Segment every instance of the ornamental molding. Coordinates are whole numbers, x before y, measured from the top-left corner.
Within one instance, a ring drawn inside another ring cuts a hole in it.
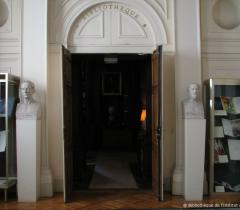
[[[48,31],[49,41],[50,44],[63,44],[66,46],[68,46],[69,37],[72,36],[71,31],[74,26],[76,29],[76,22],[80,23],[88,20],[99,13],[109,10],[114,13],[120,13],[125,16],[127,16],[138,22],[142,29],[143,29],[143,33],[146,33],[148,37],[150,29],[152,30],[153,41],[152,45],[168,44],[173,46],[173,17],[170,17],[169,14],[173,14],[173,11],[168,12],[172,9],[173,10],[173,1],[171,0],[165,1],[167,0],[130,0],[116,0],[112,1],[100,0],[80,0],[82,1],[74,0],[49,0],[49,27]],[[149,27],[149,31],[147,31],[143,28],[147,26]]]

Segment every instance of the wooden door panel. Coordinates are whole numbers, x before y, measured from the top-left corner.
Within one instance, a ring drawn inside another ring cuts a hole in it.
[[[73,169],[72,140],[72,81],[71,60],[71,55],[69,51],[63,47],[62,48],[62,71],[63,93],[63,123],[64,145],[64,202],[68,202],[70,200],[72,188]]]
[[[161,128],[162,124],[162,93],[161,95],[162,89],[162,47],[158,47],[158,49],[153,53],[152,58],[152,188],[154,193],[158,198],[159,200],[163,200],[163,184],[162,157],[162,136],[161,132],[162,132]]]

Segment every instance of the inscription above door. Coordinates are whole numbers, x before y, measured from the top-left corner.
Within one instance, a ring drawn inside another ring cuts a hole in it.
[[[105,3],[96,5],[90,8],[82,14],[79,17],[72,26],[68,42],[69,48],[76,46],[104,46],[133,45],[140,46],[148,46],[155,42],[154,40],[151,27],[146,18],[137,11],[123,4],[117,3]]]

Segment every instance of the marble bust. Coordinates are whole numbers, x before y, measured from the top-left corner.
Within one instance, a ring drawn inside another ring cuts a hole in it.
[[[41,106],[39,102],[37,102],[33,99],[33,95],[35,92],[35,88],[34,84],[30,81],[24,81],[20,83],[19,93],[20,99],[20,103],[17,104],[16,117],[18,119],[27,119],[32,120],[36,119],[36,120],[41,118]]]
[[[188,119],[204,119],[204,112],[203,105],[199,98],[199,85],[195,83],[191,83],[188,87],[189,95],[189,97],[183,101],[183,118]]]

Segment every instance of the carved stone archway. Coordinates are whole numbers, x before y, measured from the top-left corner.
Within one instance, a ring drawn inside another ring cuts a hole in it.
[[[157,0],[153,1],[147,0],[142,1],[136,0],[126,1],[128,0],[116,0],[112,1],[100,0],[84,0],[80,1],[74,0],[51,1],[49,6],[55,8],[52,14],[49,14],[51,20],[49,26],[49,42],[52,44],[63,44],[73,52],[126,52],[150,52],[158,45],[166,45],[165,50],[173,49],[173,40],[169,18],[168,9],[169,5],[169,1],[163,0]],[[126,47],[128,47],[128,51],[126,51]]]
[[[55,188],[60,191],[62,190],[63,168],[62,147],[63,149],[62,115],[58,115],[63,111],[62,97],[61,46],[62,44],[69,48],[72,53],[152,53],[156,46],[164,43],[164,50],[166,53],[174,51],[174,19],[173,10],[174,0],[80,0],[52,0],[48,2],[48,31],[49,55],[48,57],[49,67],[47,75],[48,81],[48,98],[47,102],[48,108],[48,134],[50,151],[50,159],[53,171],[54,177]],[[116,26],[116,30],[108,31],[111,25]],[[174,143],[173,134],[169,134],[173,140],[170,146],[174,148]],[[168,170],[168,177],[170,177],[171,171],[171,163]],[[168,63],[173,63],[173,59],[171,56]],[[108,27],[99,27],[103,24],[108,24]],[[168,72],[173,72],[172,67],[169,67]],[[96,26],[100,30],[91,30]],[[172,157],[170,162],[174,162],[174,157]],[[120,26],[119,22],[125,22]],[[171,85],[172,80],[167,84]],[[115,22],[109,23],[110,20]]]

